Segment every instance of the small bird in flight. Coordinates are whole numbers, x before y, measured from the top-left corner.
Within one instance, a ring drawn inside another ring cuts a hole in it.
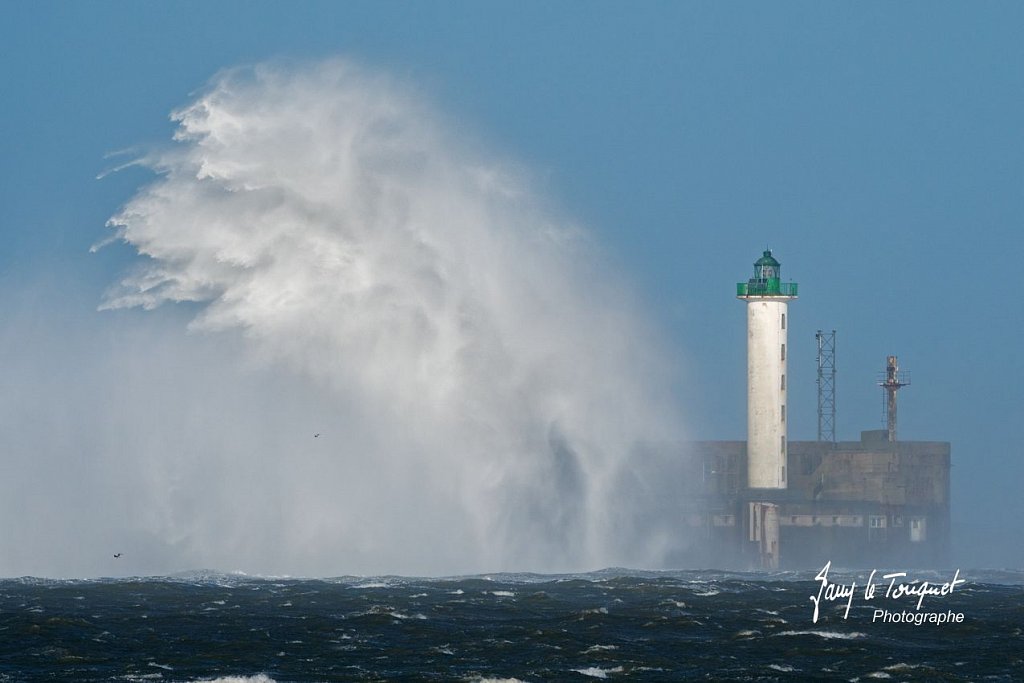
[[[314,438],[318,438],[320,435],[320,433],[315,433],[314,436]]]
[[[112,556],[116,559],[116,558],[120,558],[122,555],[122,553],[116,553]]]

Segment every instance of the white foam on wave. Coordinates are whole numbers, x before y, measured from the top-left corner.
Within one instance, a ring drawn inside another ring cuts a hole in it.
[[[571,669],[575,672],[587,676],[602,679],[608,678],[608,674],[616,673],[620,673],[624,670],[622,666],[618,666],[618,667],[603,669],[599,667],[590,667],[582,669]]]
[[[213,678],[196,679],[196,683],[277,683],[274,679],[264,674],[259,674],[250,676],[228,676]]]
[[[619,646],[613,645],[604,645],[596,644],[584,650],[583,654],[588,654],[601,651],[608,651],[617,650]]]
[[[833,631],[824,631],[804,630],[800,631],[788,630],[773,634],[773,636],[788,636],[813,635],[827,639],[853,639],[866,637],[867,634],[860,632],[849,632],[845,633]]]
[[[408,614],[399,611],[393,607],[382,605],[374,605],[369,610],[359,613],[354,616],[377,616],[384,615],[389,616],[395,619],[403,620],[407,619],[426,620],[427,618],[424,614],[420,613]]]
[[[422,613],[407,614],[395,611],[387,613],[394,618],[405,620],[404,619],[426,620],[428,618]]]

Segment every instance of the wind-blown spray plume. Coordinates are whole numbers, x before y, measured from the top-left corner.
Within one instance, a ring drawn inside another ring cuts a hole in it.
[[[193,469],[223,472],[223,481],[202,488],[223,500],[259,499],[259,506],[241,505],[231,522],[171,506],[165,522],[195,557],[211,562],[333,574],[357,571],[448,572],[494,570],[591,568],[608,564],[658,565],[667,549],[663,528],[649,526],[653,511],[638,493],[656,473],[645,471],[644,444],[677,440],[667,361],[630,297],[605,270],[582,234],[545,206],[522,178],[459,141],[434,109],[388,77],[342,60],[301,67],[262,66],[222,73],[194,102],[172,115],[178,126],[173,149],[145,160],[160,174],[109,222],[146,259],[108,295],[104,308],[155,307],[168,302],[196,302],[193,331],[240,332],[253,355],[315,380],[335,415],[315,444],[260,446],[261,454],[228,448]]]

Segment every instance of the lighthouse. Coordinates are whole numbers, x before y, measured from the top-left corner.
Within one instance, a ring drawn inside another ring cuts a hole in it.
[[[761,565],[766,568],[778,567],[778,511],[771,492],[787,488],[787,417],[786,410],[788,301],[797,298],[797,283],[781,283],[779,261],[774,258],[769,249],[754,264],[754,276],[744,283],[737,283],[737,298],[747,303],[747,419],[747,484],[750,496],[748,511],[749,540],[759,546]],[[759,498],[757,490],[765,490]]]

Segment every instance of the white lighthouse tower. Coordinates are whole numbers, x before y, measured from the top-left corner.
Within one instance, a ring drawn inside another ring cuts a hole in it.
[[[748,387],[747,482],[752,500],[758,500],[757,489],[764,489],[763,502],[750,502],[748,526],[750,531],[748,540],[759,543],[762,565],[769,568],[778,567],[778,515],[770,490],[787,489],[787,420],[786,407],[787,385],[787,325],[788,301],[797,298],[797,283],[781,283],[779,263],[767,249],[754,265],[754,277],[737,285],[737,298],[747,302],[747,351]]]

